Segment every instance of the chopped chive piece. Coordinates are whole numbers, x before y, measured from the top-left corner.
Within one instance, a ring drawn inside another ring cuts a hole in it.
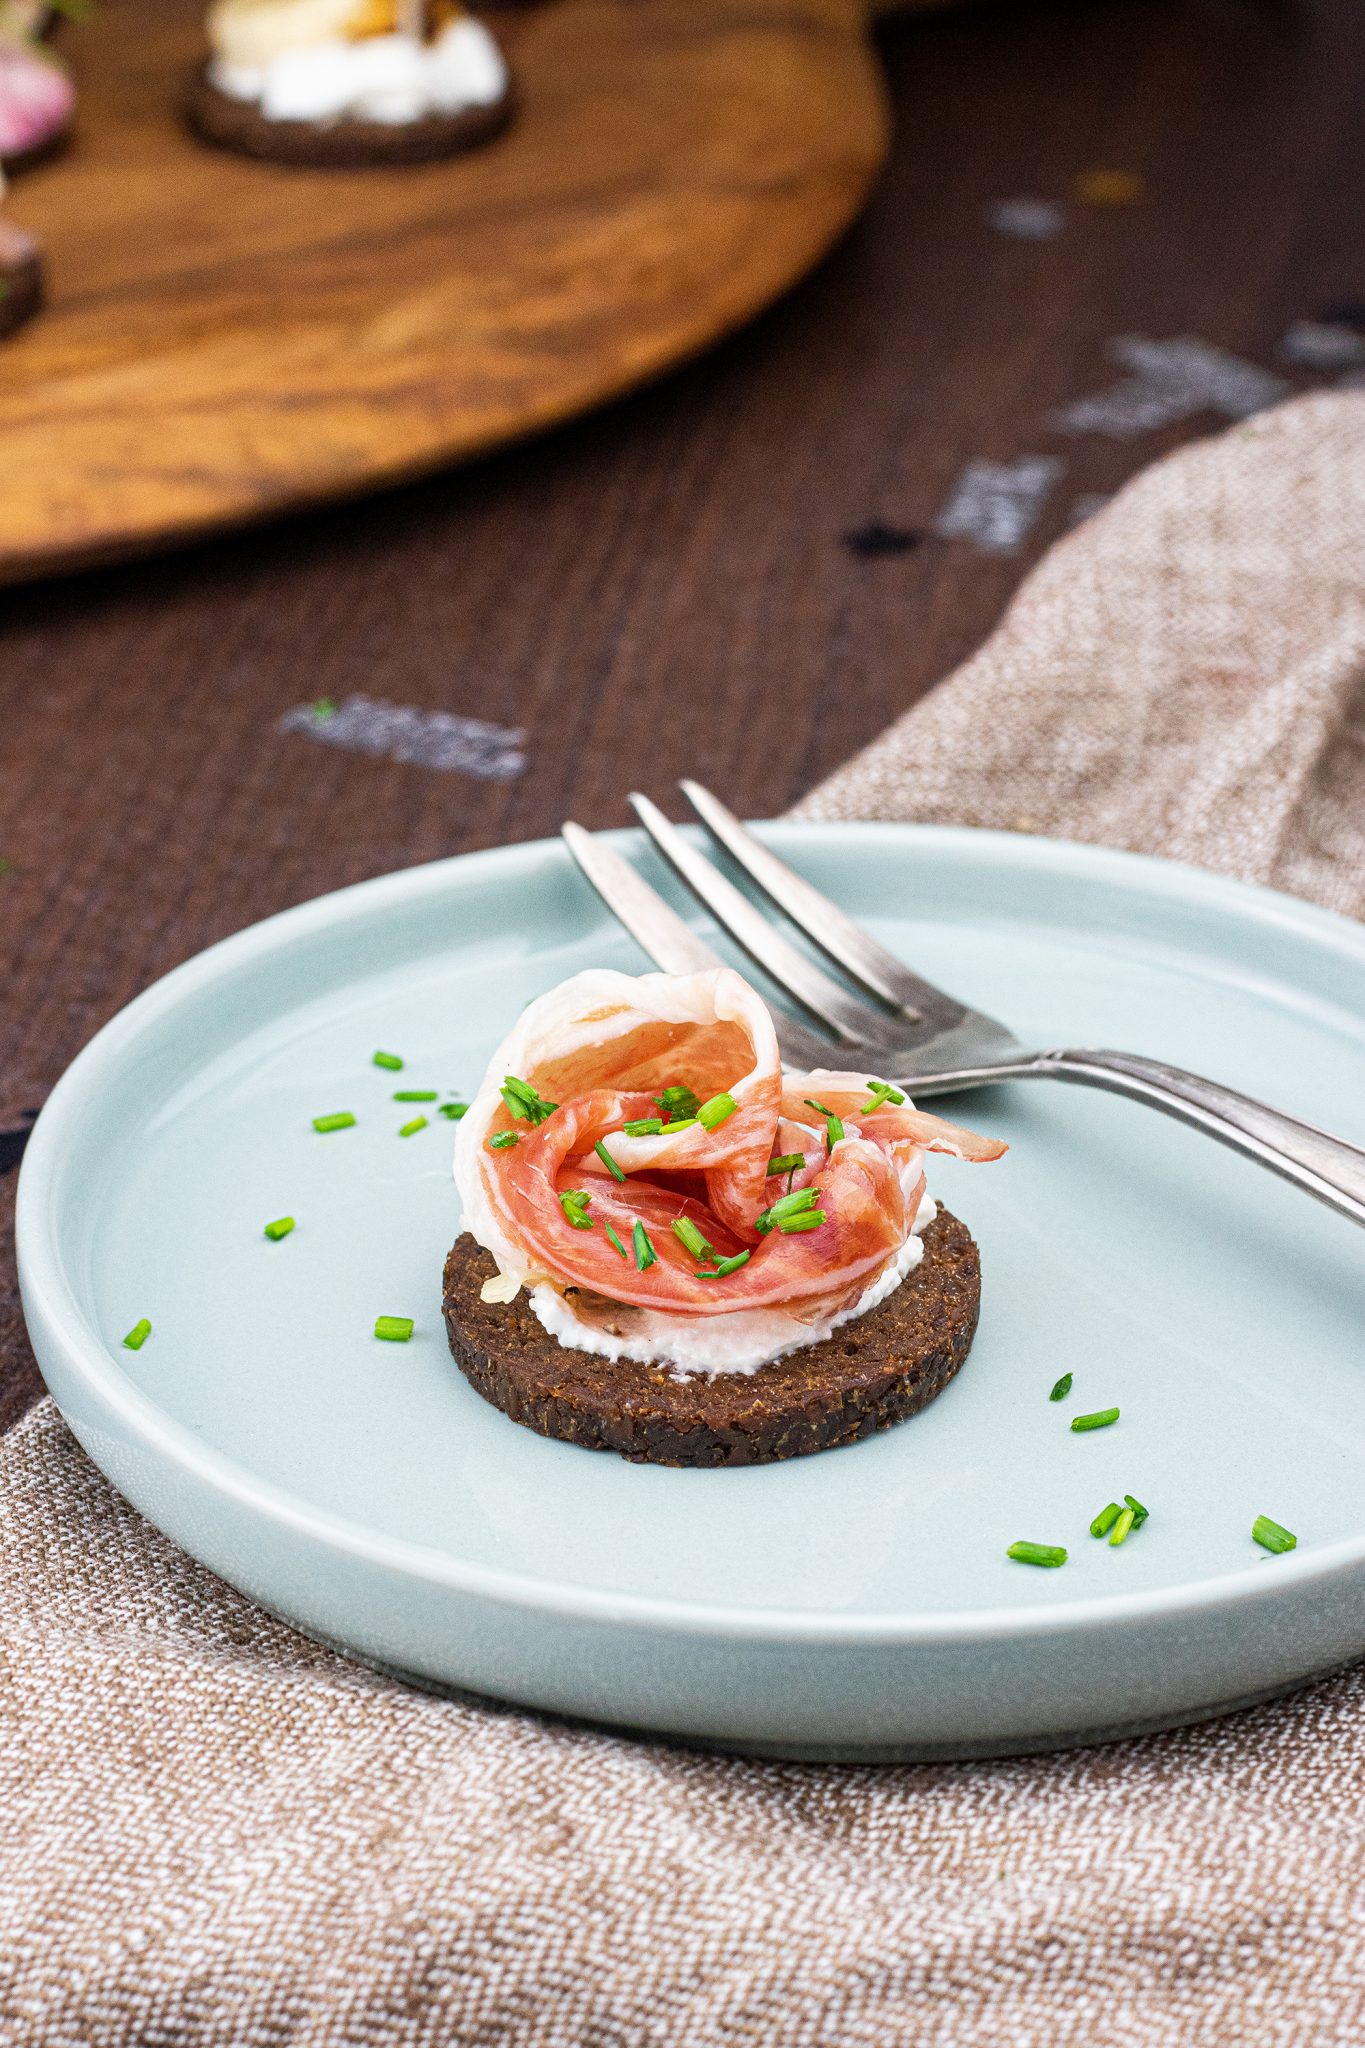
[[[781,1234],[799,1234],[815,1230],[827,1222],[827,1213],[819,1208],[780,1219],[777,1226]]]
[[[278,1241],[288,1236],[295,1228],[295,1219],[291,1216],[286,1216],[267,1223],[264,1227],[264,1236],[271,1241]]]
[[[626,1177],[625,1173],[606,1149],[604,1142],[600,1140],[595,1143],[594,1150],[601,1159],[613,1177],[619,1182],[624,1183]]]
[[[1064,1547],[1047,1545],[1022,1540],[1009,1545],[1006,1554],[1010,1559],[1032,1565],[1056,1569],[1066,1563],[1068,1554]]]
[[[625,1262],[629,1260],[629,1255],[624,1245],[612,1226],[609,1222],[604,1224],[604,1232],[607,1239]]]
[[[1054,1402],[1064,1399],[1071,1390],[1073,1383],[1073,1374],[1069,1372],[1059,1378],[1053,1386],[1050,1392],[1049,1399]]]
[[[644,1118],[627,1121],[623,1126],[623,1131],[627,1136],[634,1137],[657,1135],[663,1131],[663,1120],[659,1118]]]
[[[1073,1418],[1070,1425],[1072,1432],[1082,1433],[1110,1426],[1118,1420],[1121,1412],[1118,1406],[1082,1415]]]
[[[691,1219],[685,1216],[673,1221],[672,1228],[675,1234],[694,1259],[702,1259],[714,1254],[714,1248]]]
[[[401,1071],[405,1065],[402,1058],[395,1054],[381,1050],[373,1053],[373,1065],[391,1071]]]
[[[127,1334],[122,1341],[124,1347],[134,1351],[140,1350],[153,1329],[150,1320],[144,1317],[139,1320]]]
[[[862,1108],[862,1114],[873,1114],[887,1105],[900,1106],[904,1104],[906,1099],[904,1093],[883,1082],[869,1080],[865,1083],[871,1092],[871,1099]]]
[[[320,723],[326,722],[335,716],[338,707],[335,700],[329,697],[322,697],[312,703],[310,707],[311,714],[315,722]],[[60,5],[56,11],[62,12]]]
[[[661,1134],[668,1135],[674,1133],[697,1124],[699,1120],[696,1116],[682,1116],[665,1123],[661,1127]]]
[[[1097,1539],[1106,1536],[1118,1520],[1123,1511],[1117,1502],[1109,1502],[1090,1523],[1090,1534]]]
[[[711,1268],[697,1271],[696,1277],[713,1278],[725,1277],[742,1267],[751,1257],[750,1251],[746,1249],[728,1258],[720,1260]]]
[[[438,1100],[439,1091],[434,1089],[428,1090],[408,1090],[396,1091],[391,1098],[396,1102],[433,1102]]]
[[[671,1084],[664,1089],[661,1095],[653,1099],[663,1113],[665,1120],[694,1118],[701,1105],[699,1099],[691,1088],[684,1084]]]
[[[1282,1554],[1295,1549],[1297,1542],[1296,1535],[1265,1515],[1259,1515],[1253,1524],[1252,1533],[1255,1542],[1272,1553]]]
[[[516,1146],[519,1141],[518,1133],[510,1131],[503,1131],[490,1136],[488,1141],[490,1149],[505,1149]]]
[[[1125,1503],[1134,1511],[1134,1528],[1140,1527],[1145,1520],[1149,1518],[1149,1511],[1132,1494],[1124,1494]]]
[[[512,1075],[507,1075],[500,1091],[509,1111],[514,1117],[537,1126],[555,1112],[558,1105],[543,1098],[527,1083]]]
[[[633,1245],[637,1270],[643,1272],[657,1262],[657,1255],[642,1222],[637,1220],[633,1230]]]
[[[834,1145],[844,1137],[845,1133],[842,1121],[837,1115],[814,1099],[805,1098],[806,1105],[813,1108],[825,1118],[828,1148],[832,1150]]]
[[[1120,1514],[1109,1536],[1109,1547],[1117,1547],[1123,1544],[1137,1522],[1134,1510],[1130,1507],[1125,1507]]]
[[[408,1341],[413,1334],[414,1324],[413,1318],[381,1315],[375,1320],[374,1335],[379,1340],[398,1342]]]
[[[723,1091],[702,1104],[696,1112],[696,1121],[710,1131],[716,1128],[736,1112],[738,1106],[731,1093]]]
[[[561,1192],[558,1197],[566,1218],[575,1229],[588,1230],[594,1228],[593,1221],[586,1212],[592,1198],[590,1192],[579,1190]]]
[[[399,1127],[398,1134],[403,1137],[408,1137],[427,1127],[429,1119],[422,1115],[418,1115]]]
[[[450,1101],[440,1105],[439,1115],[450,1120],[461,1120],[467,1113],[469,1105],[461,1101]]]
[[[354,1126],[357,1120],[354,1114],[349,1112],[340,1112],[317,1117],[312,1120],[315,1131],[323,1134]]]
[[[773,1156],[768,1163],[767,1172],[769,1177],[800,1169],[805,1164],[805,1156],[802,1152]]]
[[[759,1215],[754,1225],[760,1234],[767,1234],[774,1228],[785,1228],[786,1220],[803,1213],[815,1211],[820,1197],[818,1188],[808,1187],[802,1190],[787,1193]],[[820,1211],[820,1222],[826,1219]]]

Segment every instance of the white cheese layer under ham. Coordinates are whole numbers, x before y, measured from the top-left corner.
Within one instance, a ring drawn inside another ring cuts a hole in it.
[[[467,1230],[494,1256],[501,1278],[489,1287],[506,1299],[523,1287],[542,1326],[567,1347],[669,1365],[682,1372],[745,1373],[822,1338],[887,1297],[923,1255],[918,1235],[934,1212],[925,1194],[924,1153],[937,1150],[975,1161],[997,1158],[1006,1147],[914,1109],[911,1103],[875,1105],[866,1075],[829,1070],[784,1075],[769,1011],[738,974],[726,969],[686,976],[583,972],[528,1006],[497,1052],[457,1135],[455,1169]],[[728,1093],[736,1108],[711,1130],[695,1122],[672,1134],[626,1136],[623,1125],[661,1115],[656,1098],[680,1083],[703,1101]],[[789,1188],[817,1188],[824,1223],[792,1234],[756,1228],[759,1215]],[[510,1074],[557,1107],[538,1124],[512,1115],[500,1091]],[[701,1260],[681,1242],[671,1225],[689,1217],[715,1254]],[[632,1241],[637,1222],[643,1224],[656,1261],[639,1271]],[[576,1192],[591,1198],[576,1207],[592,1228],[575,1227],[559,1197]],[[825,1119],[808,1097],[841,1119],[845,1134],[830,1147]],[[746,1250],[748,1260],[721,1278],[701,1270]],[[772,1157],[800,1153],[802,1166],[772,1177]],[[618,1182],[593,1148],[600,1140],[625,1178]],[[627,1251],[624,1259],[607,1236],[608,1223]],[[517,1142],[493,1148],[490,1138],[511,1134]]]

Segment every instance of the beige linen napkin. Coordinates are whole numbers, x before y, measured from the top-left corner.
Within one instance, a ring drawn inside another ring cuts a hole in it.
[[[1358,2048],[1365,2039],[1365,1677],[1358,1669],[1279,1704],[1171,1735],[1042,1760],[869,1770],[769,1765],[687,1753],[404,1690],[302,1641],[182,1556],[110,1493],[45,1403],[0,1446],[0,2041],[8,2048],[254,2048],[453,2043],[480,2048],[1144,2048]],[[1040,830],[1177,854],[1358,912],[1365,906],[1365,395],[1304,399],[1161,463],[1051,554],[981,655],[801,807],[810,816],[908,816]]]

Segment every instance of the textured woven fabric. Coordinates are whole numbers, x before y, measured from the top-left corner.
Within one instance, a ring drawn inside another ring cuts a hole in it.
[[[1097,2040],[1157,2047],[1358,2048],[1365,2035],[1365,1675],[1356,1671],[1219,1723],[1092,1752],[1014,1762],[869,1770],[773,1765],[691,1754],[403,1689],[300,1640],[172,1548],[109,1490],[44,1403],[0,1447],[0,2042],[7,2048],[253,2048],[452,2043],[502,2048],[1091,2048]],[[1365,889],[1365,396],[1300,401],[1160,464],[1054,552],[981,655],[803,807],[809,815],[913,816],[1049,831],[1178,854],[1359,912]]]

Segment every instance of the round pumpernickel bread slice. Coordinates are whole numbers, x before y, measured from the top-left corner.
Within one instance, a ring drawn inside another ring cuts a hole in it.
[[[497,1270],[491,1256],[466,1233],[449,1253],[444,1275],[444,1308],[451,1349],[466,1378],[493,1406],[536,1432],[590,1449],[613,1450],[632,1461],[703,1467],[755,1464],[804,1455],[856,1440],[908,1417],[928,1404],[958,1371],[970,1349],[980,1308],[980,1263],[976,1244],[962,1222],[942,1209],[924,1234],[925,1257],[883,1304],[817,1344],[747,1375],[679,1377],[661,1367],[604,1358],[562,1346],[543,1329],[522,1295],[509,1304],[482,1302],[480,1288]]]
[[[251,157],[299,167],[348,170],[409,165],[440,159],[490,140],[507,125],[515,108],[511,87],[497,104],[471,107],[454,114],[433,114],[397,124],[356,118],[312,121],[267,118],[255,105],[220,92],[202,72],[192,82],[185,105],[187,121],[204,141]]]

